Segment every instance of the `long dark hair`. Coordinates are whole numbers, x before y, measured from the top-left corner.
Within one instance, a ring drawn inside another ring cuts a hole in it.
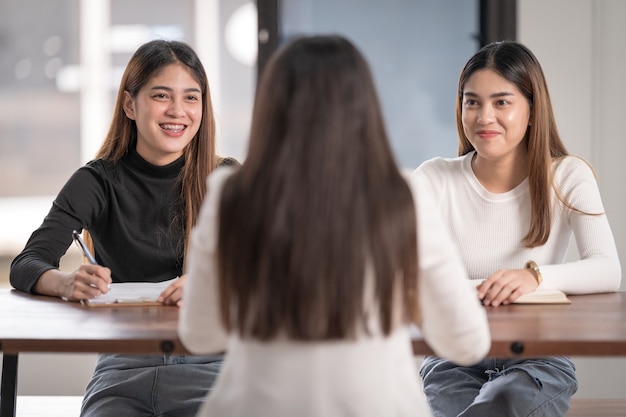
[[[137,130],[135,122],[127,117],[123,107],[125,91],[134,97],[144,85],[164,67],[173,64],[180,63],[189,68],[195,80],[201,87],[203,100],[202,117],[198,131],[184,151],[185,164],[181,176],[182,225],[184,232],[184,246],[188,241],[190,232],[197,219],[198,213],[206,191],[206,177],[217,165],[218,161],[215,151],[215,123],[207,76],[198,56],[188,44],[178,41],[152,40],[139,47],[131,58],[122,77],[109,130],[101,147],[95,157],[114,162],[118,160],[137,144]]]
[[[462,71],[459,82],[456,106],[456,118],[459,137],[458,155],[465,155],[474,149],[464,132],[462,122],[462,102],[465,83],[477,70],[490,69],[516,86],[525,97],[530,105],[530,125],[525,138],[528,151],[528,173],[531,204],[531,223],[523,243],[528,247],[542,246],[549,238],[552,220],[551,192],[553,188],[553,161],[569,154],[558,133],[546,80],[539,62],[533,53],[522,44],[512,41],[503,41],[489,44],[480,49],[466,64]],[[567,207],[574,208],[562,198],[560,191],[555,189],[557,195]]]
[[[365,59],[349,41],[339,36],[314,36],[295,39],[271,57],[260,79],[254,108],[248,155],[243,167],[225,183],[220,209],[219,258],[221,309],[224,325],[246,335],[265,340],[281,334],[299,340],[339,339],[354,336],[366,329],[366,319],[372,314],[380,317],[381,330],[388,335],[398,320],[407,320],[415,315],[417,271],[416,215],[410,189],[397,168],[388,140],[373,80]],[[377,308],[364,312],[364,299],[369,295]]]

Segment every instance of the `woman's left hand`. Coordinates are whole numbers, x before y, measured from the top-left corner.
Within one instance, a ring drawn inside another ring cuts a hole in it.
[[[513,302],[522,295],[534,291],[538,286],[537,280],[530,270],[526,269],[518,270],[500,270],[491,275],[477,287],[479,298],[485,306],[497,306],[501,304],[507,305]]]
[[[182,304],[183,286],[186,279],[186,275],[183,275],[180,277],[166,288],[160,295],[157,300],[157,301],[161,302],[166,305],[176,305],[181,308]]]

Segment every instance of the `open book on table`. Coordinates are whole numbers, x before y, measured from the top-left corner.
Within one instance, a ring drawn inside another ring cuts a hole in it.
[[[514,301],[513,304],[570,304],[571,302],[565,293],[557,289],[538,289],[530,293],[524,294]],[[470,280],[469,282],[471,287],[475,290],[478,285],[485,280]]]
[[[157,301],[158,296],[171,284],[178,278],[156,283],[150,282],[136,282],[114,283],[111,284],[109,292],[93,299],[80,301],[82,304],[91,307],[120,306],[139,306],[162,305],[162,303]]]

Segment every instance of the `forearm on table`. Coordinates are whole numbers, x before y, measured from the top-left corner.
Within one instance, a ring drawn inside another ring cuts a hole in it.
[[[615,291],[619,289],[621,282],[621,268],[619,263],[616,259],[609,257],[595,257],[561,264],[547,265],[539,265],[544,279],[542,286],[544,288],[555,288],[570,294],[583,294]]]
[[[37,294],[60,297],[63,295],[61,289],[61,285],[62,279],[68,274],[56,269],[49,269],[42,274],[36,282],[33,287],[33,292]]]

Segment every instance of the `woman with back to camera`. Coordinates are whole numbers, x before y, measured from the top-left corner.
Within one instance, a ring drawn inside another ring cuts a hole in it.
[[[582,159],[569,155],[558,134],[545,78],[539,62],[530,50],[517,42],[497,42],[484,47],[467,62],[460,76],[456,115],[459,138],[459,157],[450,159],[438,158],[425,162],[416,171],[415,176],[428,183],[460,249],[470,279],[486,279],[478,288],[478,296],[485,305],[494,306],[511,303],[521,296],[538,288],[558,289],[571,294],[579,294],[615,291],[620,287],[621,269],[616,248],[592,168]],[[460,366],[446,359],[430,357],[423,362],[421,370],[426,395],[436,417],[511,416],[566,416],[571,396],[578,390],[574,364],[566,357],[528,358],[487,358],[475,366]],[[573,234],[581,258],[567,263],[564,257]]]
[[[235,162],[230,159],[220,160],[215,154],[215,127],[208,83],[204,68],[192,48],[183,42],[156,40],[140,46],[130,59],[121,81],[110,129],[95,159],[76,171],[59,193],[43,223],[32,235],[21,254],[16,257],[11,266],[11,284],[17,289],[32,293],[61,297],[71,300],[91,299],[108,292],[108,283],[130,281],[160,282],[178,277],[160,296],[165,304],[179,304],[185,279],[183,268],[189,232],[195,223],[205,192],[206,177],[218,164]],[[86,390],[81,415],[87,417],[152,416],[194,416],[219,371],[222,356],[173,356],[108,355],[100,354],[93,376]],[[59,271],[59,261],[72,242],[72,230],[87,231],[93,243],[97,265],[83,264],[74,272]]]
[[[347,39],[337,36],[314,36],[295,39],[272,56],[260,79],[254,108],[248,156],[242,168],[219,168],[209,178],[207,195],[197,226],[193,229],[179,330],[182,342],[194,353],[228,352],[221,376],[199,415],[204,416],[429,416],[411,349],[409,326],[416,319],[427,342],[437,354],[463,364],[473,364],[485,356],[491,343],[485,313],[475,296],[462,287],[467,276],[441,219],[417,181],[398,171],[388,141],[374,84],[366,60]]]

